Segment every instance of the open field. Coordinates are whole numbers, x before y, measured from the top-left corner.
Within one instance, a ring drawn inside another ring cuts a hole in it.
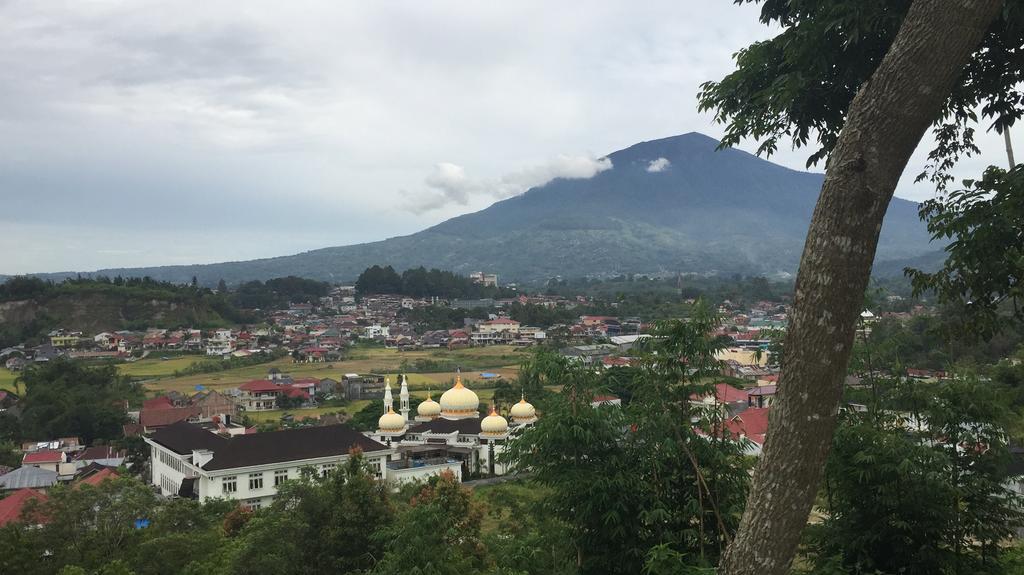
[[[151,357],[130,363],[117,364],[119,372],[125,375],[141,378],[158,377],[171,377],[175,371],[185,369],[195,362],[206,358],[200,355],[174,357],[167,360],[162,360],[158,357]]]
[[[209,389],[228,389],[254,379],[265,379],[268,369],[275,367],[294,377],[311,377],[340,379],[345,373],[384,373],[392,378],[393,383],[397,384],[398,371],[403,361],[429,360],[440,362],[452,362],[463,367],[463,381],[471,387],[488,383],[479,376],[482,371],[496,373],[508,380],[518,375],[518,363],[526,354],[510,346],[491,346],[450,352],[442,349],[402,352],[393,349],[377,348],[356,348],[347,360],[331,363],[295,363],[288,357],[268,363],[212,373],[173,377],[174,370],[184,369],[193,361],[201,360],[198,356],[161,361],[157,358],[149,358],[118,367],[123,373],[145,379],[153,378],[146,383],[147,390],[156,393],[171,391],[187,392],[194,391],[196,385],[202,385]],[[455,376],[454,371],[439,373],[408,373],[410,390],[420,391],[431,390],[438,394],[449,387]]]
[[[4,369],[0,369],[0,389],[4,390],[13,391],[15,390],[14,381],[17,378],[18,374]]]
[[[196,361],[210,361],[202,355],[177,356],[165,361],[154,355],[131,363],[118,364],[119,373],[146,381],[146,390],[153,394],[175,391],[186,393],[194,391],[198,384],[210,389],[229,389],[251,380],[265,378],[268,370],[273,366],[294,377],[311,377],[340,379],[346,373],[381,373],[390,376],[397,392],[397,376],[403,361],[413,364],[417,359],[451,363],[462,367],[464,384],[472,388],[480,388],[491,384],[479,376],[481,372],[495,373],[506,379],[514,379],[518,374],[518,364],[526,355],[521,349],[508,346],[492,346],[452,351],[437,349],[403,352],[394,349],[378,348],[355,348],[346,360],[333,363],[295,363],[288,357],[271,362],[211,373],[174,377],[174,372],[183,370]],[[454,370],[438,373],[408,373],[409,386],[416,396],[425,397],[428,390],[436,398],[451,385],[455,376]],[[0,389],[14,390],[14,379],[19,375],[0,368]],[[477,389],[481,399],[488,399],[493,395],[488,389]]]
[[[320,407],[309,409],[277,410],[245,412],[249,419],[257,423],[268,422],[276,422],[286,413],[294,416],[295,420],[300,420],[308,418],[317,418],[322,415],[341,412],[350,413],[355,413],[364,407],[367,402],[354,402],[353,404],[343,407]]]

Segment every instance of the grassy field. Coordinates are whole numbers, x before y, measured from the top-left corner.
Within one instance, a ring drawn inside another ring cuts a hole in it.
[[[192,356],[183,356],[165,360],[151,357],[131,363],[125,363],[117,365],[119,372],[125,375],[140,378],[163,377],[169,377],[173,375],[175,371],[184,369],[188,367],[193,363],[205,359],[204,356],[194,355]]]
[[[294,377],[311,377],[340,379],[345,373],[386,373],[396,385],[398,372],[403,361],[414,362],[418,359],[452,362],[463,367],[463,380],[467,386],[472,387],[487,384],[480,376],[481,372],[496,373],[507,379],[514,378],[518,375],[518,363],[524,356],[523,352],[509,346],[494,346],[450,352],[442,349],[404,352],[382,348],[358,348],[344,361],[332,363],[295,363],[288,357],[268,363],[212,373],[173,377],[173,372],[186,367],[198,357],[179,358],[163,361],[157,358],[149,358],[120,366],[122,373],[145,379],[153,379],[146,384],[148,392],[159,393],[171,391],[188,392],[194,391],[196,385],[202,385],[209,389],[228,389],[254,379],[265,379],[268,369],[275,367]],[[441,373],[408,373],[410,389],[416,391],[432,390],[436,395],[448,388],[455,375],[453,371]]]
[[[525,355],[521,349],[508,346],[493,346],[453,351],[441,349],[401,352],[395,349],[377,348],[355,348],[349,358],[335,363],[295,363],[287,357],[269,363],[210,373],[175,377],[174,373],[185,369],[194,362],[206,360],[203,356],[178,356],[164,361],[155,356],[129,363],[117,364],[120,373],[146,381],[146,390],[154,395],[171,391],[186,393],[194,391],[198,384],[210,389],[229,389],[251,380],[265,378],[269,369],[274,367],[294,377],[311,377],[340,379],[346,373],[383,373],[391,377],[393,385],[397,386],[398,371],[403,361],[412,363],[419,359],[448,362],[462,366],[464,383],[471,388],[476,388],[481,399],[489,399],[494,393],[481,387],[491,384],[479,376],[481,372],[496,373],[506,379],[514,379],[518,374],[518,364]],[[423,398],[429,390],[435,399],[450,386],[455,376],[454,371],[439,373],[408,373],[410,391]],[[0,368],[0,389],[14,390],[15,373]]]
[[[0,369],[0,390],[15,391],[14,381],[18,375],[17,373],[11,372],[5,369]]]

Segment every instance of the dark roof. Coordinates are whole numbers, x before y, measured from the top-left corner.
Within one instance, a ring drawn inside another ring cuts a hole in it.
[[[202,468],[208,470],[219,470],[348,454],[355,446],[366,452],[386,450],[386,446],[345,425],[331,425],[243,435],[232,437],[214,449],[214,457]]]
[[[481,422],[483,418],[479,418],[452,420],[441,418],[426,422],[416,425],[409,430],[410,433],[418,433],[429,432],[447,434],[456,431],[461,434],[468,435],[478,435],[481,430]]]
[[[76,461],[85,461],[101,459],[115,459],[124,457],[125,453],[116,449],[111,446],[94,446],[86,449],[73,458]]]
[[[149,428],[165,427],[177,422],[200,415],[202,409],[197,406],[188,406],[190,407],[151,409],[144,408],[140,412],[140,422],[144,427]]]
[[[196,449],[203,449],[216,451],[227,443],[227,439],[203,429],[199,426],[181,421],[165,427],[155,432],[150,439],[180,454],[189,454]]]

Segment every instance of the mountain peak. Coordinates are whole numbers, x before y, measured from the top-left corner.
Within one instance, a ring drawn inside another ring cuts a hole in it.
[[[498,273],[506,281],[626,273],[715,272],[765,274],[796,271],[808,225],[824,176],[789,169],[737,149],[718,149],[719,141],[697,131],[638,143],[608,155],[614,167],[587,179],[557,179],[479,211],[457,217],[417,233],[366,244],[321,249],[292,256],[234,263],[100,271],[105,275],[142,276],[184,282],[196,275],[202,283],[232,282],[295,275],[332,281],[350,281],[371,264],[390,265],[400,270],[423,265],[464,273],[480,270]],[[929,237],[913,203],[895,198],[889,208],[879,245],[879,260],[913,257],[930,251]]]

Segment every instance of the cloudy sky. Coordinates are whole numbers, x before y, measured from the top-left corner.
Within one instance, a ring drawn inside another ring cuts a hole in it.
[[[106,267],[209,262],[271,256],[402,235],[521,192],[554,177],[589,177],[609,167],[601,156],[637,142],[692,131],[719,136],[722,130],[694,108],[698,85],[732,70],[731,53],[772,33],[757,22],[757,9],[723,0],[607,1],[568,2],[344,1],[245,2],[110,0],[0,0],[0,242],[0,273],[96,269]],[[985,156],[963,167],[967,174],[1002,158],[1001,138],[986,135],[981,141]],[[784,150],[772,160],[801,169],[807,153]],[[906,181],[897,194],[920,201],[931,193]]]

